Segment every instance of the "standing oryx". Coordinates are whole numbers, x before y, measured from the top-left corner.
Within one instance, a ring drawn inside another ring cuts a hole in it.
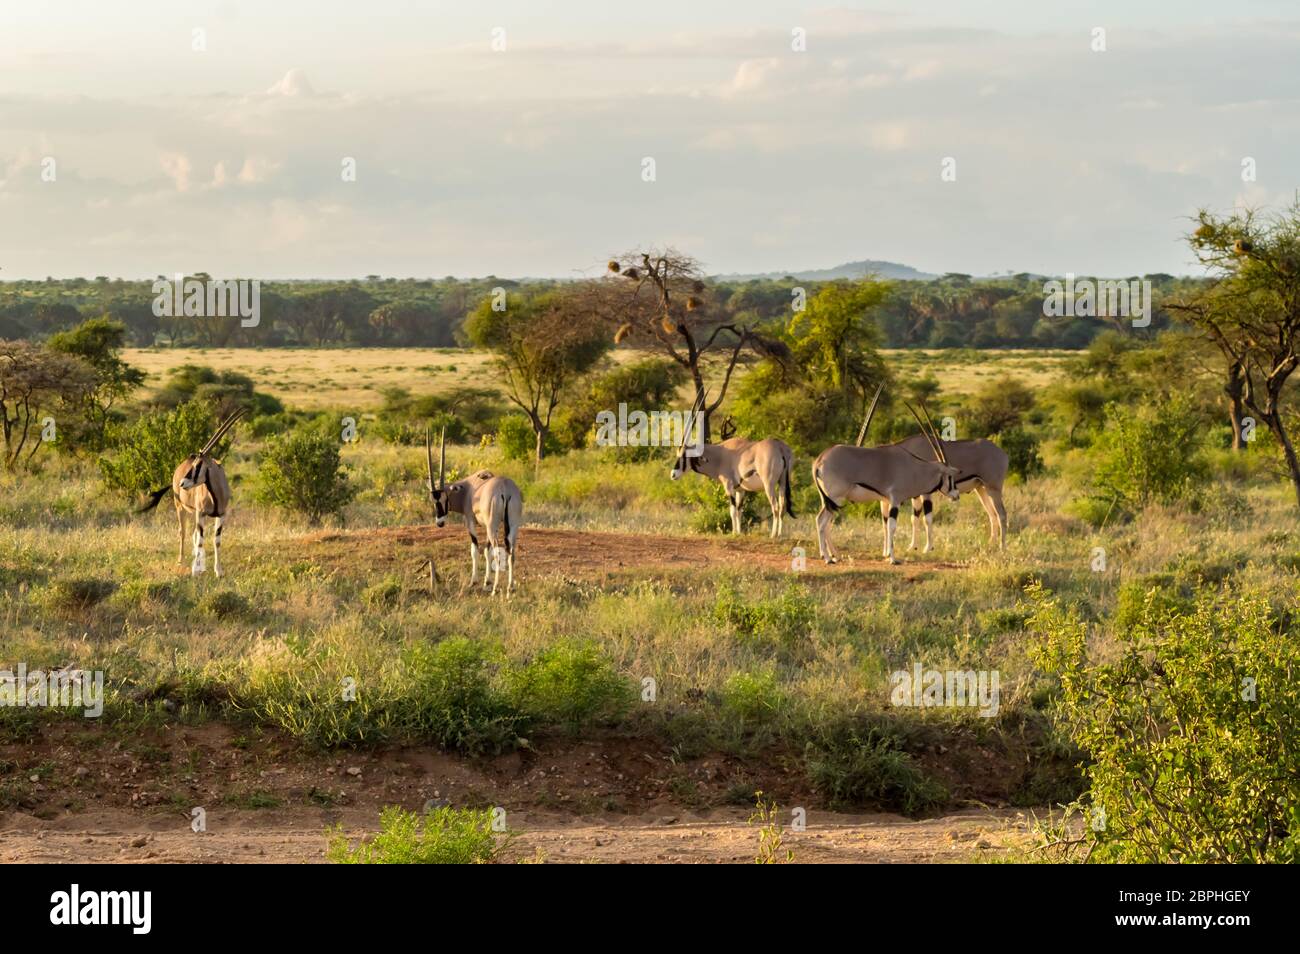
[[[1002,491],[1009,465],[1008,455],[990,440],[970,440],[944,441],[942,445],[945,458],[963,474],[955,483],[961,493],[974,492],[978,496],[990,522],[990,543],[996,538],[1000,549],[1005,549],[1007,518],[1002,496]],[[927,493],[913,502],[912,537],[909,549],[915,548],[917,516],[924,515],[926,540],[923,553],[931,550],[931,530],[933,505]],[[914,435],[896,444],[915,456],[933,460],[933,454],[924,435]]]
[[[205,518],[213,519],[213,570],[216,577],[221,576],[219,555],[223,525],[228,515],[231,502],[231,490],[221,463],[208,456],[244,413],[245,408],[239,408],[227,416],[200,451],[187,457],[175,470],[170,487],[164,487],[150,494],[151,501],[137,512],[152,510],[167,492],[171,490],[178,521],[179,542],[177,563],[184,564],[185,514],[192,513],[195,518],[191,574],[197,576],[206,571],[203,544]]]
[[[500,550],[504,548],[507,558],[507,594],[513,591],[516,543],[522,520],[522,494],[517,485],[508,478],[495,476],[486,469],[448,485],[445,481],[445,427],[440,436],[440,455],[438,475],[434,480],[431,433],[426,428],[426,452],[428,468],[428,486],[435,509],[436,527],[443,528],[448,513],[455,512],[464,516],[470,540],[472,568],[470,583],[477,577],[478,550],[482,548],[484,559],[483,587],[488,588],[488,570],[496,567],[491,590],[496,592],[501,570]]]
[[[819,553],[827,563],[837,562],[829,538],[829,528],[836,512],[847,502],[880,500],[884,526],[884,557],[895,564],[893,541],[899,506],[905,501],[939,492],[946,493],[953,501],[959,499],[960,491],[956,485],[962,474],[958,468],[948,464],[941,441],[929,431],[909,405],[937,460],[923,460],[897,445],[868,448],[838,444],[826,450],[812,463],[812,476],[823,505],[816,521]]]
[[[702,394],[684,418],[682,441],[675,464],[669,476],[675,481],[689,469],[704,476],[721,482],[728,497],[733,533],[742,533],[742,510],[745,492],[762,490],[768,498],[772,519],[770,536],[779,537],[783,531],[783,515],[793,516],[790,482],[793,454],[791,448],[782,441],[771,438],[755,442],[742,438],[730,438],[719,444],[702,443],[703,399]],[[697,429],[698,445],[690,446],[689,436],[693,426]]]

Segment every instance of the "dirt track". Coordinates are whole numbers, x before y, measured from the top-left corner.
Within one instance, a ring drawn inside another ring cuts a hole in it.
[[[744,760],[720,754],[684,760],[660,742],[616,735],[592,739],[538,738],[530,749],[467,760],[424,745],[329,753],[305,751],[290,739],[242,738],[237,729],[215,723],[147,730],[126,737],[78,722],[48,725],[38,739],[0,744],[0,862],[324,862],[326,829],[340,823],[352,837],[376,829],[381,807],[394,804],[414,811],[431,802],[505,809],[508,828],[518,833],[506,856],[512,860],[750,862],[758,850],[759,828],[748,823],[755,788],[776,805],[796,860],[809,862],[958,861],[989,857],[1027,843],[1030,818],[1020,811],[978,809],[920,822],[889,814],[849,815],[809,810],[805,832],[790,832],[791,809],[818,803],[803,779],[783,771],[776,758]],[[191,811],[198,806],[205,812],[207,832],[191,832]],[[961,774],[978,778],[987,766],[971,764]],[[976,805],[975,791],[958,797]]]
[[[253,811],[213,812],[207,816],[207,832],[193,833],[182,815],[162,815],[143,818],[121,813],[92,813],[49,822],[30,819],[0,829],[0,863],[317,863],[325,861],[326,828],[339,822],[355,836],[374,828],[374,813],[319,811],[304,813]],[[750,863],[756,856],[760,834],[742,809],[702,814],[666,813],[618,819],[592,819],[524,813],[508,817],[515,837],[506,851],[506,859],[571,863]],[[1029,841],[1025,813],[977,811],[917,822],[892,815],[838,815],[811,811],[804,832],[784,831],[783,843],[800,863],[883,863],[956,862],[992,858]]]

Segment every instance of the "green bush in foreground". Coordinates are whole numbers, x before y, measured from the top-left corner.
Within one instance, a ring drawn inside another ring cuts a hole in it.
[[[632,683],[616,671],[612,663],[593,642],[576,640],[564,640],[545,650],[524,667],[511,673],[510,682],[513,697],[521,710],[540,721],[562,724],[572,732],[592,722],[612,721],[626,710],[634,697]]]
[[[496,662],[487,648],[471,638],[455,637],[431,646],[421,643],[407,648],[403,654],[401,683],[407,687],[395,704],[396,719],[400,727],[414,736],[466,754],[498,753],[514,746],[527,721],[497,687],[495,675]]]
[[[835,809],[867,805],[912,815],[939,807],[947,801],[948,794],[941,784],[924,773],[893,737],[873,727],[860,728],[849,724],[838,724],[822,732],[817,740],[807,743],[805,757],[808,776],[815,790]]]
[[[1191,609],[1179,610],[1153,589],[1147,592],[1141,613],[1127,609],[1128,626],[1115,633],[1122,653],[1115,661],[1099,662],[1089,658],[1087,624],[1037,591],[1030,591],[1037,607],[1030,626],[1040,639],[1032,651],[1036,664],[1061,681],[1056,716],[1092,762],[1084,768],[1090,790],[1076,809],[1088,809],[1081,837],[1061,831],[1057,849],[1084,848],[1090,860],[1139,863],[1300,862],[1300,653],[1300,645],[1278,623],[1266,599],[1252,592],[1199,593]]]
[[[446,807],[433,809],[420,816],[391,805],[381,812],[379,833],[353,847],[349,843],[340,826],[332,829],[327,854],[329,860],[339,864],[482,864],[494,862],[501,845],[491,829],[491,812]]]

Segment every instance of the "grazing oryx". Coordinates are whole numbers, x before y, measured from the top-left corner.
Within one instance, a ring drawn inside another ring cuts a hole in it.
[[[900,503],[940,491],[954,500],[959,499],[960,491],[956,485],[962,474],[958,468],[948,465],[941,442],[929,432],[909,405],[930,444],[936,460],[924,460],[895,445],[868,448],[838,444],[826,450],[812,463],[812,476],[823,505],[816,521],[819,553],[828,564],[837,561],[829,539],[829,528],[837,511],[847,502],[880,501],[884,526],[884,555],[891,564],[900,562],[894,557],[893,540]]]
[[[733,533],[740,534],[744,496],[747,491],[763,491],[768,498],[772,519],[770,537],[779,537],[783,532],[783,515],[794,516],[791,498],[790,475],[793,459],[792,449],[779,439],[767,439],[755,442],[742,438],[731,437],[718,444],[702,443],[703,413],[703,395],[684,418],[682,443],[670,477],[675,481],[689,469],[704,476],[721,482],[728,497]],[[689,435],[693,426],[697,429],[698,445],[690,446]]]
[[[1000,549],[1005,549],[1005,538],[1007,519],[1002,497],[1002,490],[1008,469],[1008,456],[999,446],[987,440],[944,441],[942,445],[946,459],[964,475],[955,482],[960,493],[975,492],[988,516],[990,526],[990,543],[996,538]],[[931,550],[931,530],[933,506],[929,494],[912,501],[912,538],[909,549],[915,548],[917,517],[923,514],[925,525],[925,553]],[[933,454],[924,435],[915,435],[896,444],[915,456],[933,461]]]
[[[177,562],[184,565],[185,513],[192,513],[195,518],[191,575],[198,576],[206,571],[203,543],[205,518],[213,519],[213,570],[216,577],[221,576],[219,555],[222,531],[231,503],[231,490],[221,463],[210,457],[210,453],[244,413],[245,408],[238,408],[223,421],[201,450],[191,455],[176,468],[170,485],[151,493],[151,501],[137,512],[141,513],[153,509],[167,492],[171,491],[178,520],[179,541]]]
[[[472,568],[470,583],[474,583],[477,574],[478,550],[482,548],[484,560],[483,587],[487,590],[489,570],[496,567],[491,589],[496,594],[501,570],[500,550],[504,548],[507,558],[507,595],[513,591],[516,543],[522,520],[522,494],[517,485],[508,478],[494,476],[490,471],[484,470],[450,484],[445,483],[445,427],[440,435],[440,455],[438,477],[434,480],[431,435],[426,429],[426,452],[428,468],[428,486],[435,509],[436,527],[443,528],[448,513],[455,512],[464,516],[470,539]]]

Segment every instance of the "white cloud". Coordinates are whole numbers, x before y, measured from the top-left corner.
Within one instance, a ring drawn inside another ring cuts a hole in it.
[[[300,37],[245,75],[214,56],[225,40],[215,27],[206,61],[186,52],[180,75],[202,91],[145,94],[87,86],[82,95],[11,93],[0,99],[0,257],[5,277],[74,274],[152,275],[187,268],[268,277],[389,274],[568,275],[631,245],[677,241],[717,271],[781,270],[869,257],[901,260],[927,270],[1176,271],[1184,267],[1183,218],[1202,204],[1222,208],[1244,197],[1288,196],[1300,161],[1300,75],[1294,70],[1295,28],[1270,24],[1218,31],[1170,22],[1159,34],[1130,30],[1102,56],[1068,32],[1021,34],[919,27],[905,17],[827,14],[807,17],[808,51],[791,52],[787,25],[688,33],[612,28],[605,41],[510,32],[510,52],[492,55],[483,36],[458,37],[447,55],[431,56],[416,43],[394,49],[355,47],[376,85],[367,86],[350,60],[323,66]],[[1239,156],[1257,157],[1261,182],[1248,189],[1240,182]],[[60,162],[57,184],[41,184],[38,160],[48,154]],[[939,159],[958,157],[958,181],[941,183]],[[640,181],[640,158],[656,157],[659,181]],[[269,88],[266,63],[298,63]],[[341,157],[357,158],[357,182],[340,181]],[[130,73],[109,48],[96,60]],[[39,233],[12,224],[37,221]]]

